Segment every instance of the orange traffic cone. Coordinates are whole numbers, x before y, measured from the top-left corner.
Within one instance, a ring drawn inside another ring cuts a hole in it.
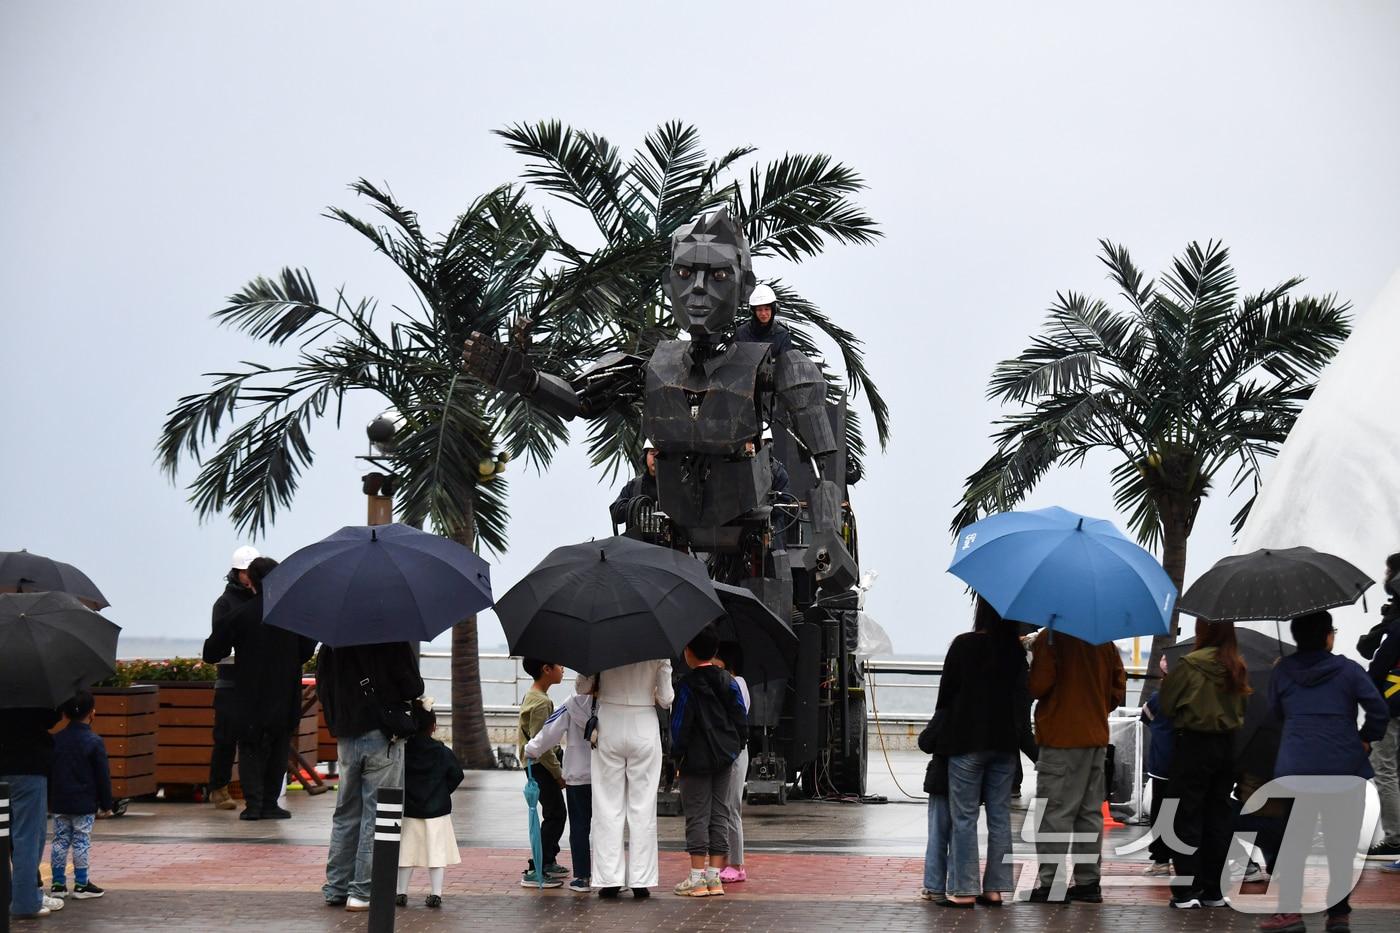
[[[1103,825],[1105,829],[1114,829],[1123,828],[1125,824],[1115,819],[1112,815],[1107,801],[1105,800],[1102,806],[1102,811]]]

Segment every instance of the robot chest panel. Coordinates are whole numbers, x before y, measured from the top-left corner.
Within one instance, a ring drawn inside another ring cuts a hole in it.
[[[691,357],[688,342],[668,341],[659,344],[647,366],[647,382],[643,429],[663,453],[734,454],[760,433],[760,374],[768,364],[768,348],[766,344],[734,343],[722,354],[700,362]]]

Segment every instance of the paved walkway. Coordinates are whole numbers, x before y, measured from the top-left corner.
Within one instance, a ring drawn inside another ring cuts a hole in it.
[[[679,899],[666,892],[685,871],[681,819],[661,818],[662,886],[648,902],[604,902],[563,889],[524,890],[517,883],[527,852],[514,844],[525,836],[519,773],[473,773],[454,797],[454,820],[462,847],[463,864],[448,870],[442,910],[423,907],[426,879],[420,871],[408,909],[397,911],[398,930],[795,930],[1064,930],[1253,930],[1259,917],[1230,910],[1174,912],[1165,908],[1166,890],[1142,877],[1143,857],[1131,844],[1144,828],[1130,827],[1110,833],[1105,845],[1105,904],[1052,907],[1019,903],[999,909],[943,909],[919,900],[926,814],[922,803],[902,802],[890,774],[876,775],[872,764],[872,790],[891,796],[888,805],[802,801],[783,807],[749,807],[744,814],[751,881],[728,887],[725,898]],[[364,930],[367,916],[322,906],[319,894],[333,793],[312,799],[295,792],[287,801],[296,816],[290,821],[247,823],[203,805],[138,802],[124,818],[100,822],[93,847],[93,878],[111,892],[100,901],[69,901],[64,910],[44,920],[17,922],[14,930],[124,931],[128,930],[275,931]],[[1385,875],[1368,868],[1354,896],[1353,930],[1400,931],[1400,876]],[[905,788],[917,788],[924,759],[919,755],[895,754],[894,771]],[[1033,849],[1021,837],[1018,818],[1015,854],[1027,861]]]

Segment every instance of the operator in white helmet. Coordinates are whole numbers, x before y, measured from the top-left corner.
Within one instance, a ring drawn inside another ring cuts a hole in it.
[[[619,525],[625,524],[632,499],[643,497],[650,498],[654,504],[658,497],[656,474],[656,463],[657,449],[654,442],[648,439],[644,441],[642,458],[639,464],[641,472],[626,484],[610,507],[610,515],[614,524]]]
[[[765,284],[759,284],[752,290],[749,300],[752,315],[737,330],[735,340],[739,342],[763,342],[771,345],[775,360],[793,348],[791,334],[784,324],[777,320],[779,306],[776,294],[772,288]]]

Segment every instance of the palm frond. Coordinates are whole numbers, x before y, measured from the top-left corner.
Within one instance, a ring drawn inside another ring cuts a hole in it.
[[[874,220],[849,197],[864,189],[866,184],[855,170],[822,154],[810,155],[788,154],[760,169],[757,165],[750,172],[747,193],[735,189],[737,215],[744,221],[751,251],[754,256],[774,255],[793,262],[821,253],[826,237],[847,244],[870,244],[883,235]]]
[[[213,315],[220,324],[233,327],[255,338],[276,346],[296,336],[308,337],[307,327],[312,324],[333,326],[338,320],[335,312],[322,306],[315,286],[307,270],[284,267],[276,278],[257,277],[227,299],[227,303]],[[320,332],[313,327],[309,339],[314,339]]]

